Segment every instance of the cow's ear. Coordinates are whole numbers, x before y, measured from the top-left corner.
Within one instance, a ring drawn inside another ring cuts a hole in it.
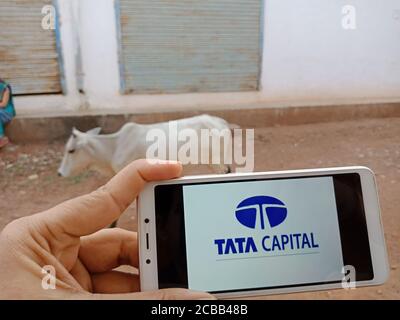
[[[80,132],[79,133],[79,129],[78,131],[74,126],[72,129],[72,135],[75,139],[77,137]]]
[[[101,131],[101,127],[98,127],[91,129],[86,132],[87,134],[92,135],[98,135]]]

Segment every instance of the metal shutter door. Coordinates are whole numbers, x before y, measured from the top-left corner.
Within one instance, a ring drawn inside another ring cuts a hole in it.
[[[260,61],[262,0],[119,0],[117,11],[120,15],[120,45],[121,81],[122,91],[126,93],[166,93],[250,91],[257,90],[259,85]]]
[[[12,85],[14,94],[26,94],[57,93],[61,92],[60,75],[56,45],[56,36],[54,30],[44,30],[41,25],[43,16],[41,12],[43,6],[53,3],[51,0],[0,0],[0,77],[7,81]]]

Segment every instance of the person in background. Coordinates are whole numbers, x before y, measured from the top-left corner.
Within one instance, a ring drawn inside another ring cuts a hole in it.
[[[6,124],[10,122],[16,115],[14,106],[13,102],[11,86],[6,82],[0,78],[0,148],[1,148],[8,144],[9,140],[5,135],[4,129]]]

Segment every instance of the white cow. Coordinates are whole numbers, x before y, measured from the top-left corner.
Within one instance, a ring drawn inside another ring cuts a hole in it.
[[[75,175],[84,170],[89,168],[97,170],[106,175],[113,175],[135,159],[146,158],[147,151],[150,146],[154,146],[155,140],[149,141],[148,134],[151,129],[153,133],[165,133],[166,141],[164,147],[168,148],[170,141],[171,128],[176,127],[178,132],[184,132],[180,130],[191,129],[186,131],[194,132],[201,138],[201,129],[216,129],[220,132],[229,132],[220,140],[228,145],[232,146],[232,137],[230,128],[235,126],[230,126],[224,119],[207,115],[198,116],[167,122],[151,124],[140,124],[132,122],[124,125],[118,132],[111,134],[100,134],[101,128],[92,129],[86,132],[81,132],[74,128],[65,148],[65,153],[58,171],[60,175],[65,177]],[[230,166],[223,163],[224,155],[220,153],[221,162],[217,165],[213,165],[215,171],[222,173],[230,172]],[[207,146],[208,150],[205,150],[199,140],[198,147],[200,152],[207,152],[211,155],[211,143]],[[176,142],[177,150],[185,142]],[[230,148],[221,148],[223,152],[231,152]],[[168,153],[165,157],[171,159],[171,157]],[[177,155],[178,160],[182,160]]]

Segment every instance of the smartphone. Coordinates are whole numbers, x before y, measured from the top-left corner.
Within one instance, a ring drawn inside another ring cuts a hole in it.
[[[195,176],[148,184],[138,199],[140,274],[141,287],[143,291],[175,287],[179,287],[210,292],[221,298],[225,298],[329,289],[383,284],[389,276],[388,262],[374,173],[366,167],[342,167],[304,170]]]

